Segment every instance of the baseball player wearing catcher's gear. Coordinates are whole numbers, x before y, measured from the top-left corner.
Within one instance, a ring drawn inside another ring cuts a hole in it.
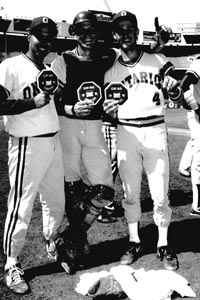
[[[5,266],[5,280],[8,288],[15,293],[22,294],[28,292],[29,288],[23,277],[24,273],[20,266],[18,258],[25,241],[28,228],[31,219],[33,204],[38,190],[39,192],[43,215],[43,230],[44,236],[51,248],[54,244],[53,241],[56,237],[63,218],[65,202],[64,187],[64,173],[62,155],[60,141],[57,133],[60,128],[59,121],[53,99],[53,95],[40,91],[37,85],[37,77],[41,70],[48,68],[43,62],[44,57],[49,53],[54,39],[57,34],[57,28],[55,23],[47,17],[39,17],[32,20],[28,36],[29,46],[27,53],[6,59],[0,64],[0,106],[1,112],[4,118],[5,131],[9,133],[8,150],[8,164],[9,170],[10,190],[8,198],[8,210],[5,223],[4,238],[4,252],[7,258]]]
[[[105,83],[106,85],[112,82],[122,82],[128,91],[128,99],[122,104],[115,100],[111,99],[104,102],[104,108],[107,113],[114,117],[118,117],[117,136],[117,151],[119,172],[123,185],[125,196],[122,202],[128,224],[129,234],[129,244],[126,252],[121,259],[121,264],[132,264],[138,257],[142,250],[138,229],[139,222],[141,215],[140,195],[142,175],[143,168],[147,175],[151,195],[154,205],[154,221],[158,228],[158,232],[157,253],[159,258],[164,261],[165,268],[173,270],[178,267],[178,261],[176,256],[168,244],[168,229],[171,218],[171,209],[169,206],[168,191],[169,177],[169,165],[168,148],[166,127],[164,121],[164,97],[163,90],[179,102],[182,96],[182,90],[177,87],[177,81],[168,75],[173,72],[173,65],[161,54],[151,54],[141,51],[141,49],[137,44],[137,39],[139,32],[136,16],[128,11],[121,11],[113,17],[113,30],[115,37],[118,41],[121,49],[121,55],[111,68],[105,73]]]
[[[200,127],[200,57],[199,57],[193,61],[188,69],[185,73],[185,75],[182,80],[180,84],[184,92],[184,96],[183,105],[188,111],[187,116],[188,114],[188,125],[190,130],[192,142],[192,154],[191,173],[191,177],[193,196],[193,200],[192,205],[190,210],[190,214],[196,216],[200,216],[200,172],[199,168],[200,160],[200,154],[199,150],[200,146],[200,137],[199,133]]]
[[[88,11],[82,11],[75,16],[73,23],[70,27],[70,31],[77,39],[78,45],[74,50],[66,52],[52,62],[52,68],[58,76],[62,90],[62,97],[56,103],[61,125],[60,138],[62,146],[64,159],[65,179],[66,210],[70,223],[69,229],[65,233],[66,241],[71,240],[76,247],[77,251],[74,255],[75,261],[78,253],[78,257],[89,251],[89,246],[87,242],[87,231],[102,211],[103,207],[107,205],[113,200],[114,194],[110,155],[102,131],[102,97],[103,93],[101,89],[103,86],[105,71],[111,66],[115,59],[116,55],[115,50],[105,50],[97,48],[98,23],[95,15]],[[82,178],[81,169],[81,164],[84,167],[89,185],[86,185]],[[100,96],[96,96],[99,92]],[[95,90],[92,91],[93,86]]]

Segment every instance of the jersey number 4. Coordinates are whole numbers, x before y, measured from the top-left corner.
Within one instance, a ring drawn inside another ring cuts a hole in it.
[[[160,105],[161,101],[159,96],[160,96],[158,92],[155,92],[153,99],[153,103],[154,101],[156,106]]]

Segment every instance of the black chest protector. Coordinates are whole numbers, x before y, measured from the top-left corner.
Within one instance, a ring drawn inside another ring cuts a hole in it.
[[[85,82],[93,82],[100,87],[101,91],[101,99],[97,103],[94,108],[90,116],[87,116],[86,119],[100,119],[102,115],[103,110],[102,105],[104,98],[104,93],[103,89],[104,81],[104,75],[107,70],[111,67],[115,59],[116,55],[114,50],[108,49],[105,53],[101,53],[101,55],[97,52],[95,52],[91,60],[84,60],[73,52],[69,51],[64,53],[63,55],[66,65],[66,80],[67,82],[63,92],[62,101],[62,105],[73,105],[79,101],[77,91],[81,85]]]

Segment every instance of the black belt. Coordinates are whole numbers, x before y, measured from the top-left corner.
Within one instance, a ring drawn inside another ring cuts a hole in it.
[[[45,134],[33,136],[34,137],[52,137],[56,135],[57,133],[58,132],[55,132],[51,133]]]
[[[151,117],[144,118],[132,119],[119,119],[118,122],[119,125],[128,126],[136,127],[140,128],[143,127],[147,127],[157,125],[165,122],[164,120],[164,116],[153,116]]]

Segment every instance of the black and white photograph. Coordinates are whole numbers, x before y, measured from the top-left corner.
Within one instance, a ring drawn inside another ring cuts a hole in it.
[[[200,227],[200,18],[198,1],[140,1],[136,3],[130,0],[119,1],[109,0],[66,0],[50,1],[0,0],[0,300],[120,300],[161,300],[200,299],[200,245],[197,232]]]

